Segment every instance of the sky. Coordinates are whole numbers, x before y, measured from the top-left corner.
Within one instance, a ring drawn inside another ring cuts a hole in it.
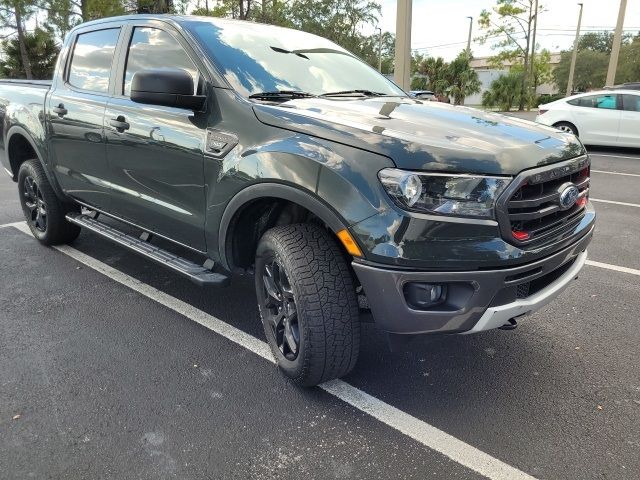
[[[484,9],[490,10],[495,4],[495,0],[413,0],[412,31],[412,48],[433,56],[441,56],[450,61],[466,46],[469,24],[468,16],[474,17],[472,38],[480,34],[477,23],[480,12]],[[539,0],[545,11],[540,14],[536,39],[540,47],[556,51],[572,48],[579,10],[576,0]],[[592,31],[613,30],[616,24],[619,8],[619,0],[581,0],[584,5],[581,32]],[[380,27],[386,31],[395,32],[396,12],[397,4],[396,0],[380,0],[382,11]],[[628,0],[624,26],[625,31],[636,33],[640,31],[640,0]],[[482,45],[472,40],[472,52],[475,57],[493,55],[490,44]]]

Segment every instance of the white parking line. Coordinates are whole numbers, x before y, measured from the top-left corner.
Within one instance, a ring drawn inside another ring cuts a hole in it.
[[[3,224],[0,225],[0,228],[13,227],[20,229],[19,226],[26,226],[24,221],[19,221],[21,222],[15,222],[11,223]]]
[[[472,470],[491,479],[532,479],[535,478],[497,459],[433,426],[386,403],[341,380],[334,380],[320,385],[323,390],[431,449]],[[150,286],[114,268],[67,245],[62,245],[55,248],[66,255],[119,283],[201,325],[273,363],[273,358],[267,343],[256,338],[180,300]],[[32,234],[24,222],[13,227],[27,234]]]
[[[640,174],[636,174],[619,172],[611,172],[607,171],[595,170],[591,169],[590,171],[593,173],[598,173],[614,175],[629,176],[636,177],[640,177]]]
[[[616,271],[640,276],[640,270],[604,263],[595,261],[587,260],[586,264],[597,267]]]
[[[638,204],[623,202],[614,201],[599,199],[591,198],[590,196],[589,200],[595,202],[606,203],[619,205],[640,208],[640,204]]]
[[[620,158],[631,159],[640,160],[640,155],[639,157],[633,156],[627,156],[610,154],[590,153],[589,152],[589,156],[594,157],[592,156],[601,157],[605,157]]]

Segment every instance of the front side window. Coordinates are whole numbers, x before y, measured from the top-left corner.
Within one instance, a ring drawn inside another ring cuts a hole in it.
[[[82,89],[100,93],[108,93],[109,81],[115,50],[118,40],[120,28],[113,28],[85,33],[78,35],[72,55],[69,70],[68,83],[73,86]]]
[[[405,96],[407,95],[388,79],[342,48],[326,39],[300,31],[251,23],[243,24],[206,20],[193,20],[186,23],[186,27],[192,32],[229,83],[240,93],[246,96],[253,94],[283,90],[297,90],[317,95],[343,91],[366,90],[386,95]]]
[[[124,79],[123,94],[129,97],[132,77],[137,71],[152,69],[182,69],[188,72],[194,80],[194,89],[197,84],[197,69],[184,50],[172,35],[160,29],[144,27],[135,27],[128,52]]]
[[[626,111],[633,111],[640,112],[640,95],[624,94],[623,97],[623,109]]]

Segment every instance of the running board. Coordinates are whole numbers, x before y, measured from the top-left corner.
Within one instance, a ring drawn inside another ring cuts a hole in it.
[[[203,266],[153,245],[148,241],[149,235],[137,238],[124,233],[111,226],[101,222],[88,215],[75,213],[66,214],[67,221],[82,227],[148,258],[185,276],[195,283],[201,286],[226,286],[229,282],[229,277],[221,273],[214,272],[210,269],[213,265],[213,260],[207,260]]]

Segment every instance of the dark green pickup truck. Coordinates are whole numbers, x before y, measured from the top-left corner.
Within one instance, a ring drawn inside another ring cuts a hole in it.
[[[416,334],[472,333],[496,328],[515,329],[516,318],[539,309],[562,291],[583,267],[596,216],[588,201],[590,161],[581,143],[572,135],[531,123],[469,108],[416,100],[344,49],[324,39],[298,31],[245,22],[195,17],[132,15],[87,23],[73,29],[65,41],[52,82],[0,81],[0,161],[16,184],[30,231],[45,245],[74,241],[82,227],[171,268],[203,286],[224,286],[235,271],[255,274],[256,298],[267,338],[282,371],[300,385],[312,385],[347,374],[357,362],[362,314],[367,310],[393,343]],[[159,248],[156,237],[171,241],[174,248]]]

